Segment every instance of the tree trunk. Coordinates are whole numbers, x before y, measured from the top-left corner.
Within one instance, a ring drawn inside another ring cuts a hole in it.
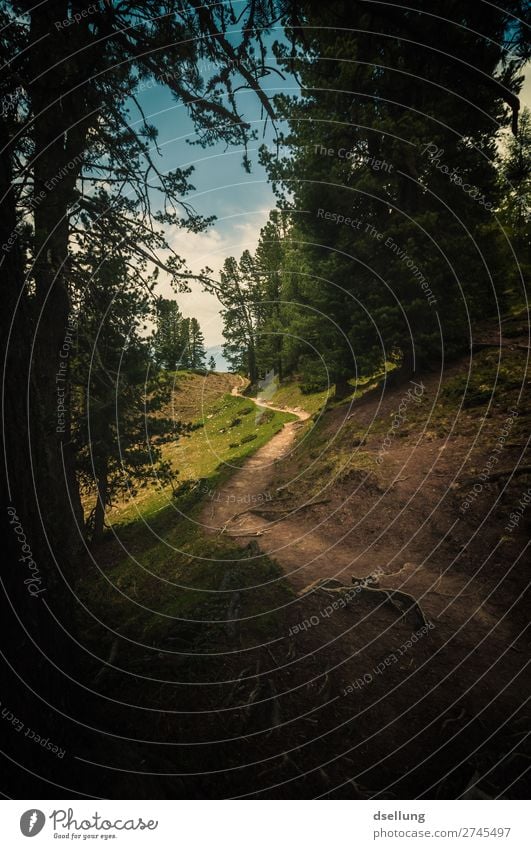
[[[345,398],[349,396],[353,393],[353,387],[349,383],[346,377],[341,376],[336,378],[335,385],[335,399],[340,400]]]
[[[282,341],[281,336],[277,337],[276,354],[276,365],[277,375],[280,382],[283,378],[282,353]]]
[[[31,105],[29,125],[33,147],[30,165],[33,170],[34,266],[27,286],[16,231],[16,208],[11,184],[11,150],[8,125],[0,118],[0,195],[3,199],[0,220],[1,245],[15,234],[2,264],[3,298],[0,320],[5,372],[3,445],[7,480],[3,495],[10,511],[3,510],[8,555],[4,573],[0,627],[6,660],[16,672],[16,677],[7,666],[1,671],[9,689],[9,708],[31,726],[73,750],[78,743],[79,731],[63,717],[79,715],[78,691],[74,681],[83,679],[83,662],[73,640],[72,569],[81,565],[79,551],[82,515],[70,437],[68,367],[60,369],[70,309],[66,279],[68,248],[68,211],[81,161],[74,154],[83,150],[86,128],[78,118],[84,107],[83,94],[67,95],[73,84],[74,53],[66,64],[60,60],[71,53],[71,43],[53,24],[67,18],[69,3],[52,1],[38,5],[20,3],[20,8],[30,16],[32,47],[20,69]],[[24,767],[59,783],[64,782],[62,762],[42,762],[40,746],[32,746],[24,756]],[[23,789],[33,778],[21,770],[15,773],[11,793],[19,798],[28,798]],[[65,413],[59,422],[59,397]],[[11,752],[17,764],[21,752]]]
[[[2,309],[0,313],[0,334],[4,372],[2,447],[4,459],[2,481],[2,519],[6,551],[1,598],[0,637],[5,659],[1,674],[9,693],[8,708],[30,726],[68,748],[72,726],[64,722],[59,712],[74,714],[72,688],[60,670],[70,674],[80,666],[73,661],[70,618],[71,598],[60,572],[68,561],[63,559],[64,551],[48,533],[54,529],[49,519],[49,511],[56,515],[56,496],[49,445],[55,441],[40,403],[35,403],[36,393],[41,391],[34,365],[42,356],[41,347],[32,348],[39,316],[25,283],[23,261],[16,233],[16,217],[13,191],[9,131],[0,118],[0,146],[2,150],[0,169],[0,195],[3,199],[0,220],[0,245],[13,240],[3,252],[2,275]],[[24,752],[23,768],[58,782],[64,781],[62,763],[42,762],[40,746],[33,746]],[[26,798],[33,779],[29,772],[15,769],[9,783],[13,797]],[[21,757],[19,735],[11,735],[6,742],[6,753],[17,764]],[[69,509],[69,499],[76,503],[74,490],[65,493],[62,509]],[[54,478],[62,466],[55,453]]]
[[[79,549],[83,523],[83,516],[75,472],[74,456],[71,444],[69,389],[69,360],[75,337],[75,328],[69,323],[71,315],[68,285],[69,208],[74,201],[76,180],[80,171],[88,126],[82,117],[85,109],[84,95],[77,93],[75,98],[67,94],[79,70],[70,58],[67,77],[60,57],[68,55],[69,48],[63,33],[57,31],[53,22],[67,17],[68,3],[55,1],[33,8],[31,15],[31,33],[36,46],[31,53],[31,82],[28,87],[34,116],[33,130],[35,146],[34,160],[35,292],[36,324],[34,340],[35,353],[30,414],[37,424],[32,441],[37,499],[45,505],[46,530],[51,546],[73,564],[79,559],[73,555]],[[54,55],[54,64],[50,66],[49,55]],[[50,68],[43,75],[42,68]]]
[[[248,373],[249,379],[252,385],[254,385],[258,378],[258,374],[256,360],[256,355],[253,343],[248,345]]]
[[[97,497],[94,512],[94,518],[93,541],[97,542],[103,539],[105,514],[108,500],[108,462],[105,458],[97,475]]]
[[[418,371],[418,364],[416,369],[415,366],[414,353],[411,347],[405,347],[403,351],[402,361],[400,365],[391,373],[387,379],[387,385],[390,387],[399,386],[411,380]]]

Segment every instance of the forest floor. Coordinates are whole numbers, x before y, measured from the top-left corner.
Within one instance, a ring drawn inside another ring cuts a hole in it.
[[[339,403],[321,393],[304,397],[296,383],[285,384],[258,409],[233,376],[207,376],[208,401],[197,376],[179,375],[175,404],[191,404],[189,416],[199,427],[171,448],[182,474],[173,493],[152,491],[116,510],[113,527],[78,585],[88,615],[80,624],[94,657],[85,685],[105,697],[108,708],[96,723],[108,732],[104,749],[88,745],[83,761],[105,797],[128,798],[390,798],[525,797],[530,754],[523,680],[528,650],[525,596],[528,580],[526,549],[531,508],[510,528],[509,519],[531,482],[525,453],[531,426],[529,402],[529,345],[523,316],[508,317],[501,339],[486,325],[481,346],[464,358],[401,385],[372,380]],[[96,722],[87,701],[87,724]]]
[[[289,424],[247,462],[203,509],[202,518],[210,531],[225,534],[279,564],[296,594],[286,618],[291,642],[286,659],[314,657],[322,675],[326,669],[338,729],[351,708],[373,732],[357,749],[390,764],[402,748],[408,753],[399,785],[407,787],[408,764],[441,756],[458,741],[462,749],[459,764],[431,786],[430,793],[461,792],[492,795],[526,771],[529,752],[520,747],[518,706],[522,700],[522,674],[529,645],[525,636],[528,622],[523,599],[529,582],[525,544],[529,515],[516,533],[505,530],[512,506],[529,486],[530,468],[524,464],[531,416],[527,405],[529,348],[526,330],[516,319],[505,327],[510,336],[492,343],[444,370],[395,387],[377,387],[354,402],[344,402],[310,417],[298,408],[283,407],[303,420]],[[494,767],[495,746],[508,746],[507,760]]]

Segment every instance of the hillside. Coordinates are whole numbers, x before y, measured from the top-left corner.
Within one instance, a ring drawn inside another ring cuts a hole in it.
[[[248,476],[238,474],[237,492],[246,491],[251,507],[245,511],[228,508],[231,480],[222,489],[222,502],[212,516],[227,533],[276,561],[298,596],[283,610],[284,636],[280,644],[275,630],[275,686],[284,721],[294,721],[289,738],[303,753],[308,721],[318,721],[320,733],[311,746],[323,768],[310,777],[298,778],[295,763],[287,771],[302,794],[321,792],[350,796],[352,787],[343,783],[344,760],[335,760],[334,751],[349,751],[349,768],[373,791],[405,797],[420,786],[428,796],[454,797],[496,762],[496,768],[469,793],[493,795],[509,781],[516,796],[526,755],[512,753],[511,741],[519,732],[521,715],[514,712],[525,662],[527,615],[524,602],[528,581],[522,560],[530,517],[524,515],[514,528],[514,507],[530,485],[531,470],[525,459],[531,412],[524,401],[528,386],[526,325],[518,318],[507,320],[501,348],[480,345],[472,358],[453,363],[443,374],[424,374],[414,382],[391,388],[381,385],[358,399],[322,408],[286,442],[277,444],[283,463],[273,464],[273,442],[261,449]],[[302,708],[292,688],[300,680],[314,681],[320,698],[311,702],[312,719],[299,713]],[[284,386],[271,402],[302,397],[295,387]],[[296,761],[301,775],[308,767],[309,752]],[[421,764],[414,772],[404,771],[404,763]],[[318,740],[327,737],[326,756]],[[385,590],[395,591],[393,606]]]
[[[174,410],[204,424],[182,445],[191,465],[170,507],[148,499],[136,503],[142,521],[114,528],[127,557],[109,540],[97,554],[108,565],[105,579],[125,594],[123,603],[102,586],[84,583],[82,592],[121,636],[108,646],[121,668],[159,680],[165,703],[191,707],[189,683],[207,680],[212,686],[193,695],[194,717],[180,720],[179,734],[196,739],[220,735],[239,741],[232,749],[211,747],[202,754],[202,768],[223,770],[223,794],[245,795],[248,735],[253,736],[262,760],[271,764],[252,778],[251,795],[275,795],[278,782],[294,796],[406,796],[416,788],[431,798],[477,793],[492,796],[509,782],[518,797],[525,749],[513,754],[511,741],[519,734],[520,714],[514,712],[525,655],[522,650],[526,621],[523,599],[527,583],[521,555],[529,520],[526,514],[512,530],[503,529],[530,480],[522,452],[531,417],[523,399],[528,383],[525,325],[517,318],[507,323],[502,349],[486,347],[448,367],[444,374],[426,373],[403,386],[366,385],[363,396],[327,404],[321,395],[306,396],[293,384],[283,384],[270,404],[307,403],[310,412],[283,428],[278,412],[252,414],[251,400],[219,393],[234,384],[234,377],[178,375]],[[127,677],[111,671],[105,674],[105,691],[127,697]],[[469,508],[463,508],[485,466],[492,470]],[[231,448],[244,427],[256,428],[257,438]],[[159,656],[132,650],[130,640],[158,648]],[[506,429],[496,466],[488,462]],[[200,793],[215,793],[207,777],[199,782]],[[151,767],[160,768],[161,760],[150,756]],[[486,772],[477,788],[465,789]],[[225,704],[223,720],[215,713]],[[165,724],[154,734],[168,734]]]

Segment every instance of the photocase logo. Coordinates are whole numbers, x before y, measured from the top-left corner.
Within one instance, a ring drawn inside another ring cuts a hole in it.
[[[32,837],[38,835],[44,826],[46,818],[43,812],[37,809],[31,809],[22,814],[20,821],[20,828],[23,835],[27,837]]]

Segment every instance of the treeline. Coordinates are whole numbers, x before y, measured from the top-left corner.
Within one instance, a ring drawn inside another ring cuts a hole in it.
[[[155,363],[159,366],[169,370],[186,369],[206,369],[206,353],[203,334],[198,321],[195,317],[184,318],[175,300],[159,298],[156,304],[156,329],[153,335],[152,346]]]
[[[523,296],[522,279],[530,268],[531,132],[529,111],[519,112],[520,69],[530,47],[510,16],[525,12],[518,4],[453,3],[424,3],[405,8],[392,4],[342,3],[305,3],[296,27],[289,30],[290,45],[277,45],[276,52],[283,70],[296,76],[301,93],[275,97],[276,113],[285,120],[276,151],[263,146],[261,156],[279,201],[262,233],[256,253],[226,260],[217,290],[223,308],[227,358],[253,380],[273,367],[281,376],[299,372],[308,391],[334,383],[338,394],[352,390],[347,380],[394,367],[397,378],[434,366],[469,348],[472,330],[482,319],[502,313],[513,295]]]

